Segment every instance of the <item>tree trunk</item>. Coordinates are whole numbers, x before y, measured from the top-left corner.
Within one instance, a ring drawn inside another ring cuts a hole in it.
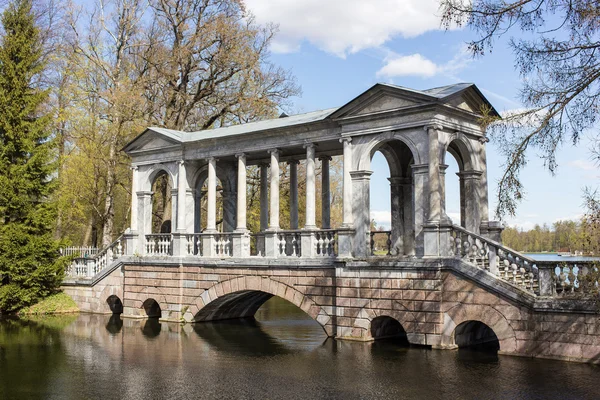
[[[102,243],[102,248],[105,248],[112,243],[114,224],[114,191],[116,175],[116,138],[113,138],[110,145],[109,154],[109,160],[107,172],[107,184],[105,198],[105,217],[103,222]]]

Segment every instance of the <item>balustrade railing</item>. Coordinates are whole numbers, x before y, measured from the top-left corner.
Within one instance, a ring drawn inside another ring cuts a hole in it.
[[[301,257],[301,230],[286,230],[277,232],[277,246],[278,256],[283,257]]]
[[[158,256],[167,256],[172,255],[172,236],[170,233],[166,234],[149,234],[145,235],[145,247],[147,255]]]
[[[219,233],[215,235],[215,255],[219,257],[228,257],[232,256],[233,249],[232,246],[233,245],[232,238],[232,233]]]
[[[380,231],[370,231],[370,252],[372,256],[391,256],[391,247],[392,243],[391,236],[391,231],[387,230],[387,231],[382,230]]]
[[[77,257],[73,259],[71,264],[67,267],[65,272],[67,277],[92,277],[102,270],[107,267],[115,260],[126,253],[125,242],[122,235],[108,246],[93,256],[89,257]]]
[[[337,234],[337,230],[320,230],[316,232],[316,250],[315,255],[323,257],[335,257],[338,255],[337,242],[338,244]]]
[[[82,258],[88,257],[95,256],[99,251],[98,247],[88,246],[71,246],[69,247],[61,248],[59,253],[63,256],[69,256],[84,257]]]
[[[186,234],[186,245],[185,249],[187,255],[194,256],[202,256],[203,252],[202,251],[202,234],[198,233],[192,234]]]
[[[546,293],[541,293],[548,296],[567,296],[574,295],[578,296],[597,295],[600,288],[600,278],[599,261],[589,260],[570,261],[544,261],[538,262],[538,266],[543,276],[550,281],[546,288]]]
[[[461,227],[454,225],[452,227],[449,246],[451,255],[464,260],[475,265],[479,268],[490,272],[503,280],[520,287],[534,294],[539,294],[539,271],[536,260],[521,254],[492,240],[468,231]]]

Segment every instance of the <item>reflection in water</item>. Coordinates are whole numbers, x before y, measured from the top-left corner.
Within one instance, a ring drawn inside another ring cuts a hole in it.
[[[447,399],[515,398],[526,399],[567,398],[598,399],[597,381],[600,377],[600,369],[589,365],[486,354],[468,350],[441,351],[418,347],[403,347],[390,340],[368,343],[326,340],[322,328],[299,310],[280,300],[270,299],[258,313],[255,320],[180,325],[156,320],[116,319],[110,316],[82,314],[76,317],[42,319],[38,321],[0,320],[0,399],[97,399],[223,398],[350,399]]]
[[[220,351],[236,353],[247,355],[269,355],[284,354],[290,352],[274,338],[261,329],[260,324],[253,319],[247,319],[218,321],[213,323],[199,323],[192,325],[196,334],[215,349]]]
[[[141,329],[142,334],[146,337],[151,339],[156,337],[160,334],[162,327],[161,323],[159,322],[158,318],[149,318],[144,320],[143,325]]]
[[[112,314],[108,320],[106,324],[106,329],[110,334],[115,335],[120,332],[123,326],[123,322],[120,315],[118,314]]]

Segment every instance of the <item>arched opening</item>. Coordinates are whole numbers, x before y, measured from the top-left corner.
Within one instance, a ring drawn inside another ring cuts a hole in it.
[[[115,295],[112,295],[108,297],[106,301],[109,307],[110,311],[114,314],[121,314],[123,311],[123,306],[122,302],[119,297]]]
[[[449,144],[446,151],[442,174],[442,178],[445,182],[444,186],[444,194],[442,197],[443,205],[442,209],[446,210],[446,214],[454,223],[474,232],[479,232],[479,215],[478,184],[481,173],[473,170],[470,151],[462,140],[454,139]]]
[[[380,144],[371,151],[371,169],[373,173],[370,178],[370,209],[371,227],[370,254],[376,256],[399,255],[415,255],[415,225],[414,200],[414,187],[412,169],[414,158],[411,150],[405,143],[399,140],[392,140]]]
[[[393,318],[388,316],[380,316],[373,319],[370,327],[371,337],[375,340],[388,339],[392,339],[404,345],[408,345],[407,334],[400,322]]]
[[[302,315],[302,319],[310,319],[321,328],[323,327],[310,316],[296,305],[287,300],[269,293],[257,290],[242,290],[226,294],[212,301],[203,307],[199,311],[194,317],[194,322],[214,321],[245,318],[253,319],[256,315],[259,320],[264,318],[268,319],[276,313],[280,317],[287,313],[293,314],[297,317]],[[262,309],[257,316],[257,312],[268,302],[267,307]],[[274,300],[269,302],[270,298]]]
[[[162,312],[160,306],[157,301],[151,298],[149,298],[142,304],[142,308],[143,308],[148,318],[158,318],[162,317]]]
[[[161,170],[156,176],[152,184],[152,233],[171,233],[173,212],[172,197],[173,186],[170,178],[167,172]]]
[[[302,349],[311,348],[321,345],[327,336],[322,325],[296,305],[285,299],[272,294],[256,290],[244,290],[224,295],[206,305],[196,314],[194,321],[203,323],[196,324],[195,330],[200,336],[213,339],[229,337],[233,340],[239,340],[239,331],[249,332],[244,335],[244,348],[250,342],[257,348],[268,352],[277,348],[277,352],[294,348]]]
[[[374,171],[370,180],[370,229],[371,233],[370,248],[370,255],[375,256],[382,256],[391,255],[392,246],[391,239],[391,226],[392,222],[391,211],[391,198],[389,177],[391,177],[389,165],[385,157],[380,151],[376,151],[373,155],[371,161],[371,170]]]
[[[454,340],[456,345],[460,348],[468,348],[478,350],[493,352],[497,352],[500,348],[499,341],[494,331],[487,325],[479,321],[470,320],[462,323],[457,326],[454,332]]]

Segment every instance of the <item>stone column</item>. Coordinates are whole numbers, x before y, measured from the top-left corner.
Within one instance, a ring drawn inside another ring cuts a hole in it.
[[[352,257],[355,246],[353,242],[355,237],[353,211],[353,186],[351,174],[352,168],[352,149],[351,138],[343,138],[339,140],[343,145],[343,192],[342,196],[343,202],[343,209],[342,224],[338,233],[338,256],[344,258]]]
[[[195,221],[196,215],[195,209],[196,205],[195,200],[194,189],[188,187],[186,190],[186,207],[185,218],[186,222],[185,225],[185,229],[187,233],[195,233]]]
[[[489,140],[486,136],[479,139],[480,146],[479,149],[479,167],[481,171],[481,176],[478,183],[479,214],[480,222],[486,224],[489,220],[489,207],[487,173],[486,150],[486,144]]]
[[[172,233],[176,232],[177,228],[177,220],[179,201],[179,194],[178,189],[179,188],[175,187],[171,189],[171,206],[170,229],[170,233]],[[162,226],[159,228],[162,229]]]
[[[415,223],[413,203],[413,183],[411,178],[404,178],[404,181],[400,184],[402,189],[403,199],[403,203],[402,205],[404,218],[402,222],[403,226],[403,236],[404,234],[403,242],[404,248],[403,250],[405,255],[415,255]]]
[[[138,202],[137,193],[139,185],[138,180],[139,182],[139,172],[137,166],[131,167],[132,173],[132,189],[131,194],[132,192],[131,203],[131,218],[130,225],[131,231],[136,232],[138,229]]]
[[[446,170],[449,166],[446,164],[440,164],[439,169],[440,178],[441,198],[441,219],[444,219],[448,220],[446,206],[446,185],[445,181],[446,175]]]
[[[306,200],[305,221],[304,230],[311,230],[316,229],[316,210],[315,169],[315,147],[313,143],[304,145],[306,149]]]
[[[237,186],[237,218],[236,231],[246,231],[247,225],[246,209],[247,205],[246,196],[246,156],[243,152],[235,155],[238,159]]]
[[[352,190],[354,211],[354,225],[355,231],[353,248],[355,257],[368,257],[370,251],[370,176],[373,171],[362,170],[351,172],[353,186]]]
[[[330,217],[331,213],[330,208],[330,171],[329,164],[331,160],[331,156],[324,156],[320,158],[321,162],[322,176],[322,195],[321,193],[322,201],[322,229],[331,229]]]
[[[246,210],[247,206],[246,195],[246,155],[243,153],[235,155],[238,159],[237,184],[237,206],[236,229],[232,235],[233,253],[233,257],[250,257],[250,236],[247,230],[247,221]]]
[[[279,149],[273,149],[269,151],[271,157],[270,170],[271,174],[270,181],[270,210],[269,226],[265,234],[265,257],[277,257],[279,254],[277,233],[280,229],[279,220],[279,183],[280,179],[279,174]]]
[[[351,138],[343,138],[339,141],[343,143],[343,216],[342,227],[347,228],[353,228],[353,223],[352,196],[352,178],[350,173],[352,169],[352,151]]]
[[[143,255],[146,253],[146,248],[145,244],[146,242],[145,235],[152,233],[152,191],[137,191],[138,207],[138,227],[140,231],[138,249],[139,253]]]
[[[268,151],[271,155],[270,170],[271,174],[270,181],[270,207],[269,230],[277,230],[280,228],[279,219],[279,184],[280,180],[279,173],[279,149],[273,149]]]
[[[478,188],[480,184],[480,179],[482,175],[482,171],[465,171],[457,173],[459,177],[461,190],[461,220],[464,221],[464,228],[478,234],[481,221],[479,214],[480,209],[479,204],[480,201]]]
[[[404,242],[406,237],[405,230],[405,196],[404,192],[407,179],[400,177],[392,177],[387,179],[390,181],[391,207],[391,238],[392,242],[391,247],[391,251],[392,255],[400,255],[404,254],[405,248]]]
[[[187,184],[185,162],[181,159],[178,164],[178,168],[177,207],[177,213],[176,230],[180,232],[185,232],[186,203],[186,194]]]
[[[428,164],[412,165],[414,191],[414,195],[412,199],[412,208],[414,211],[414,234],[415,240],[414,249],[416,257],[420,257],[424,255],[424,238],[423,229],[429,208],[429,197],[427,192],[428,184]]]
[[[300,161],[294,160],[288,162],[290,169],[290,228],[294,230],[298,229],[299,225],[298,208],[298,184],[297,167]]]
[[[207,224],[206,233],[212,233],[216,232],[216,159],[212,157],[208,159],[208,173],[207,194],[208,198],[207,209]]]
[[[429,171],[428,175],[429,181],[429,199],[428,222],[439,222],[442,215],[442,205],[441,201],[442,193],[442,189],[440,175],[440,154],[439,131],[442,129],[441,126],[429,126],[425,128],[428,134],[429,153]]]
[[[268,215],[269,211],[268,196],[268,169],[267,165],[261,164],[260,167],[260,230],[261,232],[266,230],[268,226]]]

